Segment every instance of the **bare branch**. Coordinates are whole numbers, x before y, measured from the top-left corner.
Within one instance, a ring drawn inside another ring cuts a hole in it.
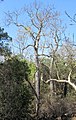
[[[54,54],[57,50],[58,49],[60,40],[58,35],[57,34],[57,30],[55,33],[54,41],[56,45],[54,46],[56,46],[54,52]]]
[[[36,22],[32,11],[31,12],[28,10],[27,9],[27,13],[30,18],[32,24],[35,28],[39,29],[39,28]]]
[[[69,73],[68,78],[69,83],[70,81],[70,76],[71,78],[72,69]]]
[[[29,47],[35,47],[32,45],[28,45],[21,50],[23,50],[27,49]]]
[[[43,26],[41,21],[40,27],[38,33],[36,37],[36,41],[37,39],[39,42],[40,38],[40,34],[42,30]]]
[[[68,81],[67,80],[63,80],[59,79],[61,80],[55,79],[50,79],[48,80],[44,83],[49,83],[51,81],[61,82],[65,82],[68,83]]]
[[[35,22],[33,17],[31,20],[33,26],[35,26],[38,30],[39,28]]]
[[[69,81],[68,80],[69,85],[71,85],[75,90],[76,92],[76,85],[73,83]]]
[[[75,24],[76,22],[76,20],[74,19],[65,11],[65,13]]]
[[[24,26],[25,25],[19,24],[14,22],[14,23],[16,26],[24,28],[29,34],[30,32],[30,34],[33,39],[34,41],[35,39],[35,38],[33,34],[29,28]]]
[[[62,80],[54,79],[50,79],[48,80],[44,83],[49,83],[50,81],[54,81],[62,83],[62,82],[67,83],[73,87],[76,92],[76,85],[70,81],[66,80]]]
[[[40,56],[51,57],[51,55],[43,54],[38,54],[38,56]]]
[[[37,99],[39,99],[36,92],[34,88],[29,80],[24,80],[27,81],[34,93]]]

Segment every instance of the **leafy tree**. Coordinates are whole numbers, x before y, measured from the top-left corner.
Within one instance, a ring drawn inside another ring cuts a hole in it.
[[[1,28],[0,26],[0,55],[9,56],[11,53],[9,46],[9,43],[12,39],[8,34],[7,32],[4,32],[4,28]]]
[[[26,81],[28,78],[28,76],[30,72],[27,64],[25,60],[22,60],[22,61],[16,57],[12,57],[14,58],[9,59],[3,63],[1,64],[0,65],[0,120],[6,119],[10,120],[14,120],[18,119],[19,120],[23,120],[28,117],[29,109],[30,108],[29,105],[30,105],[32,96],[31,95],[30,88],[27,83],[26,85]]]

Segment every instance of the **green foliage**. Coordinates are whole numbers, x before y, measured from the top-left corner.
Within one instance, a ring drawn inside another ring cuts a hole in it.
[[[9,46],[9,43],[12,39],[8,34],[7,32],[4,32],[4,28],[0,28],[0,55],[4,55],[4,56],[12,54],[11,53]]]
[[[29,108],[29,106],[31,102],[32,95],[30,89],[30,88],[27,83],[26,85],[25,79],[26,81],[28,78],[29,72],[30,74],[29,68],[25,60],[23,61],[24,60],[20,60],[16,57],[14,57],[10,59],[1,64],[0,65],[0,120],[7,120],[5,119],[12,120],[16,120],[16,119],[20,120],[24,120],[28,114],[30,106]]]
[[[34,63],[32,62],[28,62],[28,64],[30,71],[29,79],[32,80],[34,80],[35,79],[36,67]]]

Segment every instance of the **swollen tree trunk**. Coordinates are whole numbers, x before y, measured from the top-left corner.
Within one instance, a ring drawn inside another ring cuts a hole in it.
[[[39,66],[39,62],[38,53],[38,49],[35,48],[35,58],[36,70],[35,81],[36,79],[35,83],[36,87],[36,95],[37,93],[36,102],[36,111],[37,117],[39,115],[40,101],[40,77]]]

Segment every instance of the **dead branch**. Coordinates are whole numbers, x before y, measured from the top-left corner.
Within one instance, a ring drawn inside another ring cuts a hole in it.
[[[54,79],[50,79],[48,80],[44,83],[49,83],[50,81],[54,81],[62,83],[63,81],[63,83],[67,83],[72,86],[72,89],[73,87],[76,92],[76,85],[70,81],[66,80],[62,80]]]
[[[37,94],[34,88],[29,80],[24,80],[27,81],[33,91],[36,98],[39,99]]]
[[[75,24],[76,22],[76,20],[74,19],[65,11],[65,13]]]
[[[32,45],[28,45],[21,50],[23,50],[27,49],[29,47],[35,47]]]
[[[24,26],[25,25],[19,24],[14,22],[14,24],[18,27],[22,27],[23,28],[30,34],[33,39],[34,41],[35,39],[35,38],[33,34],[33,32],[31,32],[31,30]]]
[[[69,73],[68,78],[69,83],[70,81],[70,76],[71,78],[72,69]]]
[[[38,54],[38,56],[50,57],[51,57],[51,55],[43,54]]]

